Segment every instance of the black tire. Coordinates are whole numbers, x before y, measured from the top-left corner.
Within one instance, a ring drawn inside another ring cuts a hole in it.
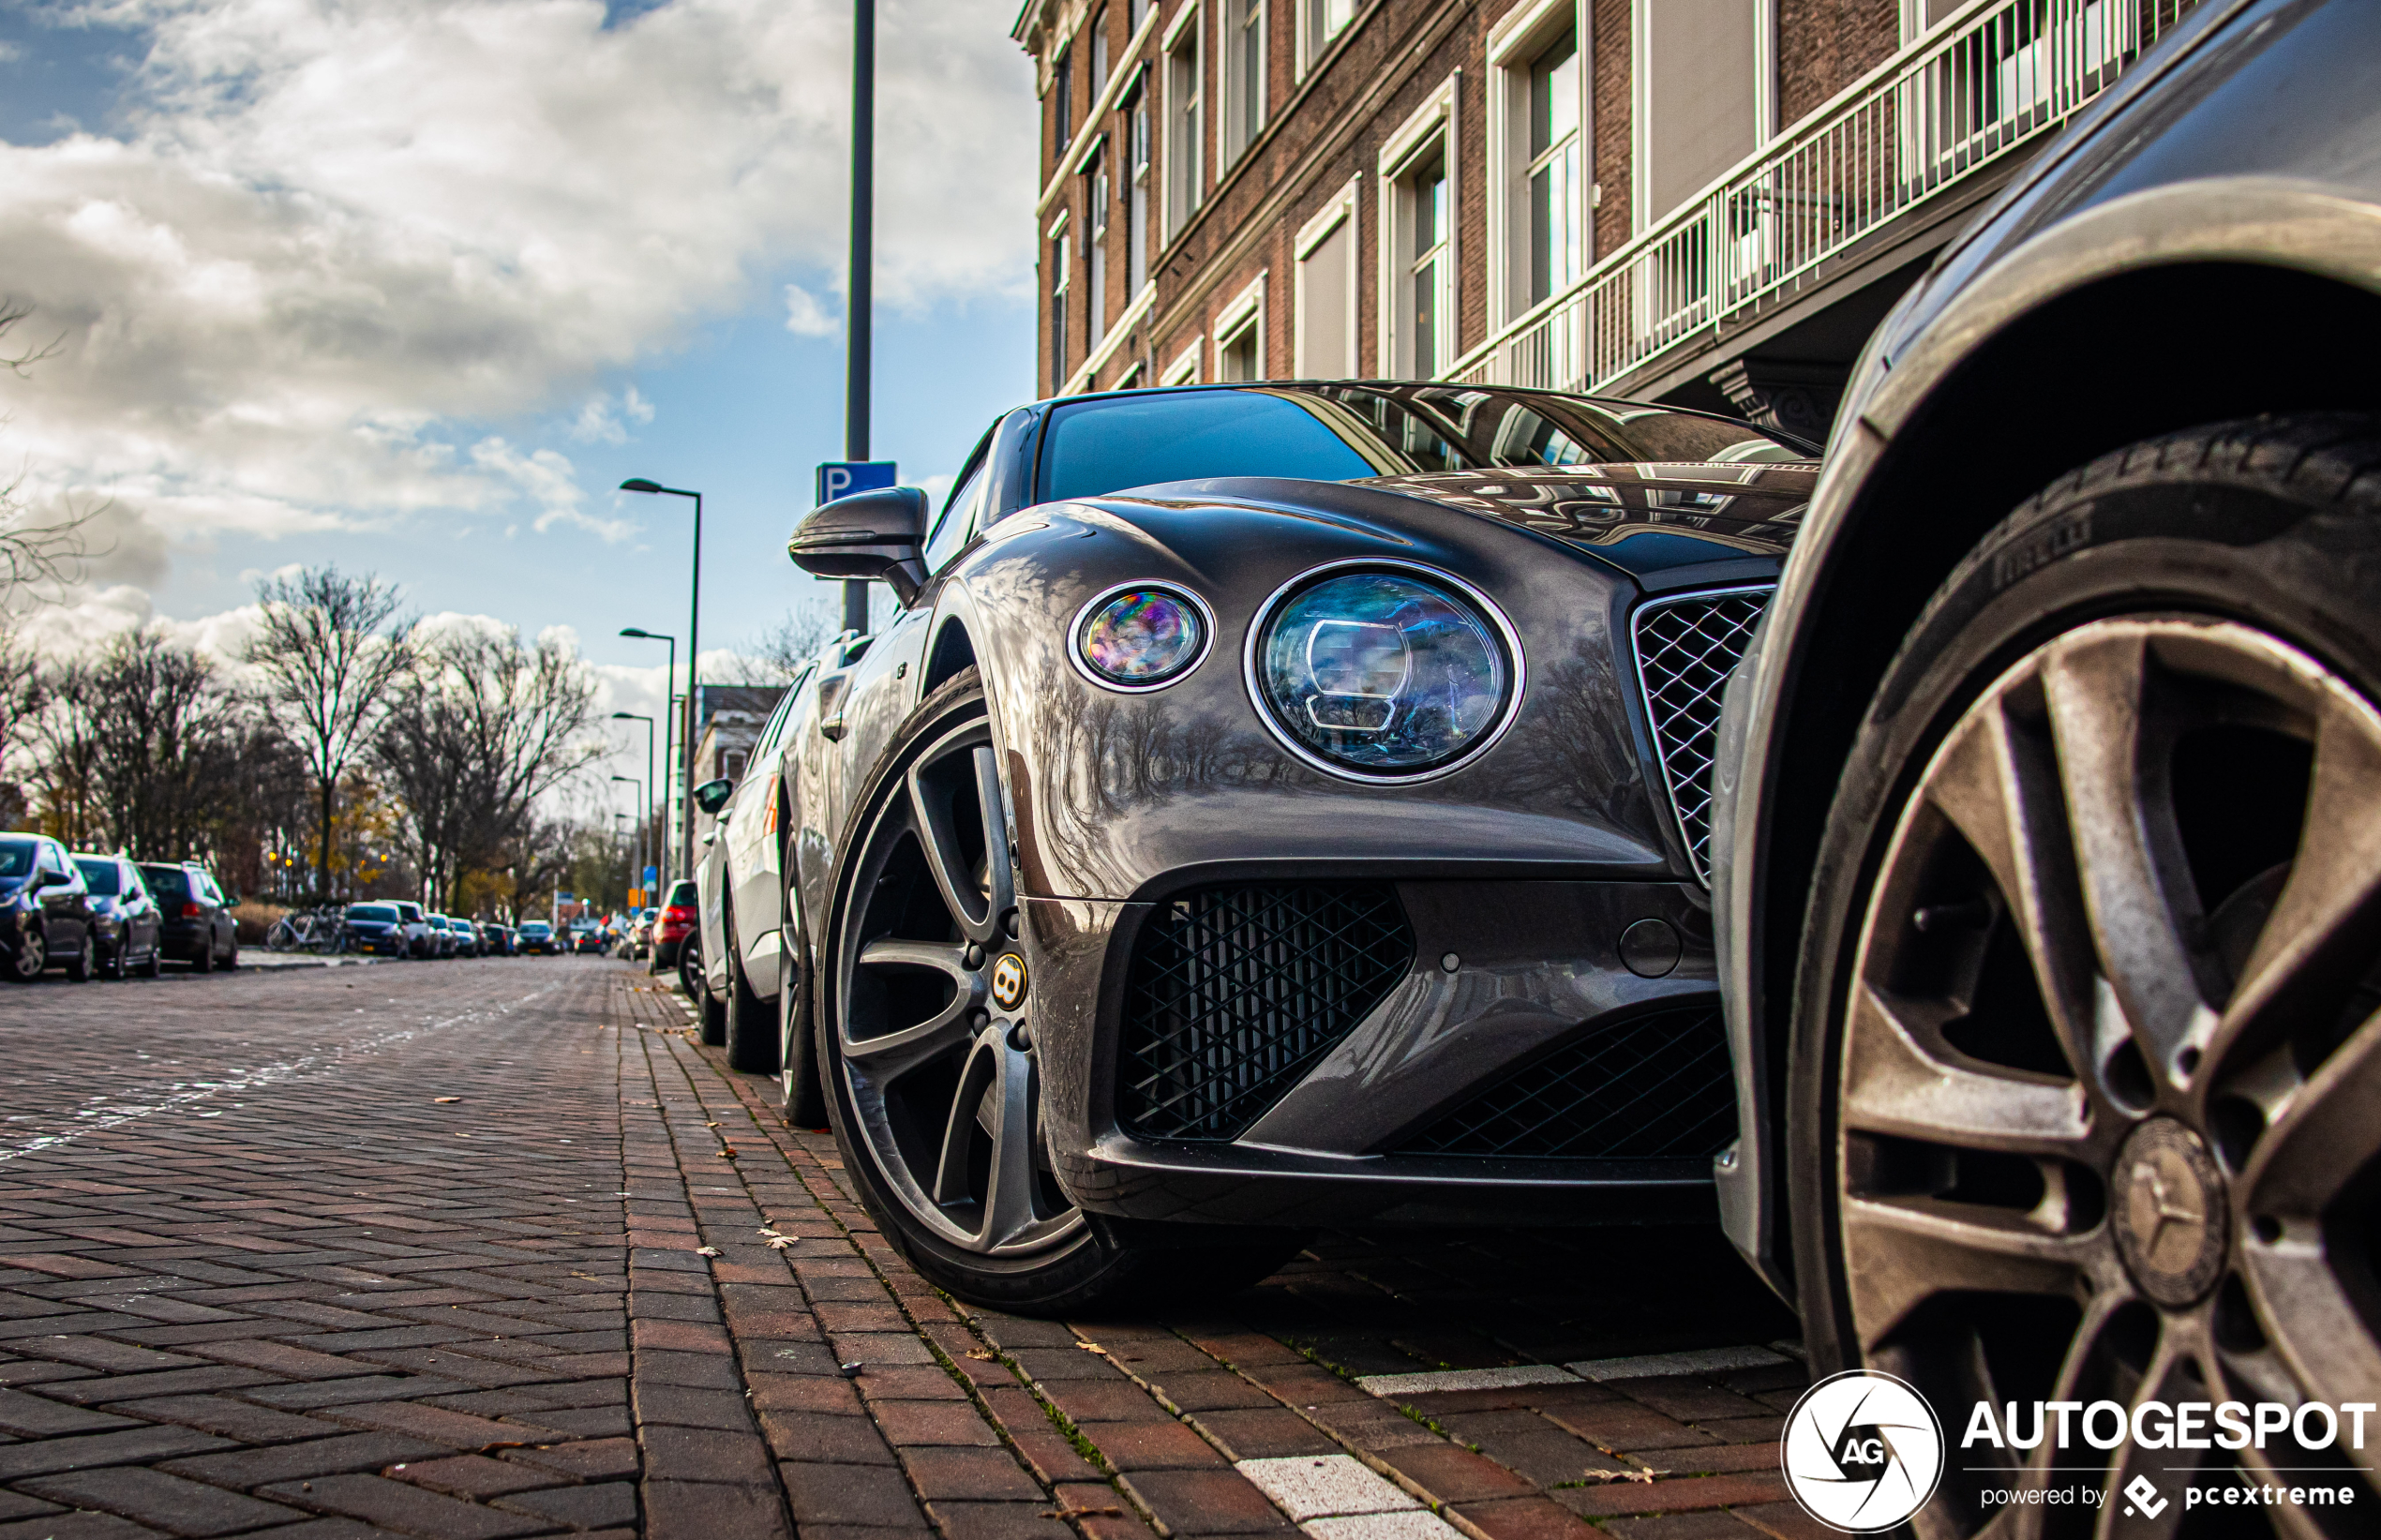
[[[1906,1378],[1939,1409],[2065,1398],[2381,1399],[2381,1357],[2363,1270],[2381,1245],[2381,1020],[2374,1017],[2381,914],[2381,422],[2312,413],[2220,425],[2132,446],[2061,478],[1995,528],[1940,587],[1886,672],[1847,762],[1822,843],[1799,950],[1786,1119],[1799,1294],[1814,1372],[1873,1367]],[[1924,1537],[1970,1534],[1996,1518],[1985,1489],[2081,1484],[2112,1493],[2177,1457],[2127,1444],[2030,1455],[1975,1449],[1954,1468],[1911,1525]],[[2338,1463],[2284,1441],[2236,1457],[2250,1482],[2274,1479],[2265,1462]],[[2113,1522],[2113,1497],[2093,1513],[2042,1513],[2045,1532]],[[2333,1475],[2376,1500],[2371,1473],[2342,1466]],[[2214,1454],[2193,1480],[2235,1479]]]
[[[1041,1128],[1029,994],[1002,1008],[988,984],[1006,954],[1025,951],[1016,935],[1015,880],[1007,846],[1001,788],[983,689],[969,668],[926,697],[902,726],[867,782],[841,844],[816,1030],[831,1124],[856,1191],[882,1232],[927,1278],[962,1299],[1011,1311],[1064,1317],[1163,1295],[1214,1298],[1268,1275],[1304,1243],[1304,1233],[1123,1222],[1076,1209],[1056,1184]],[[951,998],[897,981],[919,971],[939,971],[953,982]],[[920,1152],[966,1142],[921,1176]],[[979,1124],[981,1108],[993,1108],[989,1132]]]
[[[214,970],[216,961],[212,934],[201,935],[188,964],[190,971],[199,974],[208,974]]]
[[[734,928],[732,893],[723,892],[723,931],[726,948],[727,998],[724,1006],[724,1037],[729,1069],[744,1072],[774,1074],[778,1069],[778,1024],[775,1010],[752,989],[741,964],[742,950]]]
[[[696,939],[699,931],[692,931],[681,949],[681,974],[682,989],[696,1007],[699,1040],[707,1046],[724,1046],[726,1041],[726,1015],[725,1004],[711,994],[706,979],[702,955]]]
[[[785,1117],[790,1126],[811,1131],[828,1128],[828,1114],[819,1067],[820,1055],[811,986],[810,948],[799,918],[801,911],[799,879],[787,862],[781,943],[781,981],[777,1003],[781,1097]]]
[[[161,942],[153,942],[139,971],[142,978],[153,979],[161,977],[162,967]]]
[[[120,939],[115,946],[103,951],[98,960],[98,970],[101,977],[110,980],[120,980],[127,977],[130,972],[127,962],[129,940],[127,935]]]
[[[16,982],[28,983],[38,981],[49,964],[46,934],[37,925],[20,933],[18,943],[8,955],[8,977]]]
[[[81,948],[76,957],[67,964],[64,970],[70,982],[82,983],[90,982],[97,974],[97,961],[95,953],[95,936],[86,925]]]
[[[227,971],[236,969],[239,965],[239,946],[235,934],[219,964],[220,967]]]

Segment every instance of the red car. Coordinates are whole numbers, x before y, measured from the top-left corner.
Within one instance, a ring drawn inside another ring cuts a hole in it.
[[[674,883],[654,925],[651,956],[651,971],[658,973],[678,964],[682,943],[694,931],[696,923],[696,885],[690,878]]]

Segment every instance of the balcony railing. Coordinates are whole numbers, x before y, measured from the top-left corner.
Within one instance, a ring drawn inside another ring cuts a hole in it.
[[[1917,208],[1933,195],[2053,129],[2110,85],[2188,11],[2195,0],[2004,0],[1981,7],[1910,48],[1585,274],[1574,286],[1540,304],[1456,363],[1445,376],[1453,381],[1586,390],[1619,380],[1813,282],[1827,261]]]

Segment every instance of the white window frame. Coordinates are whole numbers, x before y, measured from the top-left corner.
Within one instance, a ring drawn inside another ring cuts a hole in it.
[[[1398,206],[1406,175],[1430,138],[1443,138],[1449,212],[1442,312],[1453,322],[1462,255],[1460,114],[1457,111],[1463,71],[1460,67],[1449,74],[1385,142],[1378,158],[1377,288],[1376,294],[1376,367],[1383,378],[1402,378],[1398,359],[1401,330],[1396,321],[1399,300],[1405,287],[1400,280],[1398,247],[1404,223]],[[1452,324],[1444,350],[1447,363],[1462,355]]]
[[[1312,13],[1319,5],[1328,4],[1330,0],[1293,0],[1295,9],[1295,80],[1303,81],[1336,39],[1354,29],[1356,18],[1366,9],[1370,0],[1346,0],[1349,11],[1348,20],[1336,29],[1318,37]]]
[[[1204,336],[1192,339],[1160,374],[1161,385],[1172,386],[1202,383],[1201,370],[1205,339]]]
[[[1489,310],[1492,327],[1508,323],[1529,309],[1526,283],[1529,153],[1526,120],[1530,77],[1538,57],[1567,29],[1580,58],[1580,142],[1582,172],[1573,192],[1582,236],[1582,271],[1594,264],[1594,229],[1588,195],[1594,134],[1590,7],[1586,0],[1535,0],[1508,12],[1491,31],[1487,45],[1490,98],[1487,127],[1487,183],[1491,197],[1485,229]]]
[[[1251,378],[1260,381],[1271,378],[1267,366],[1265,293],[1268,273],[1262,272],[1218,312],[1211,328],[1215,362],[1209,377],[1220,381],[1225,377],[1222,363],[1224,352],[1253,327],[1255,341],[1255,372]]]
[[[1269,74],[1269,0],[1216,0],[1217,20],[1216,167],[1219,178],[1243,158],[1269,124],[1265,82]],[[1253,82],[1242,82],[1242,89],[1253,93],[1256,104],[1255,121],[1246,142],[1235,149],[1231,142],[1235,123],[1245,115],[1232,86],[1239,55],[1233,34],[1245,18],[1253,26],[1259,44]]]
[[[1293,377],[1302,379],[1315,377],[1305,353],[1303,321],[1306,314],[1308,257],[1343,225],[1348,228],[1350,247],[1345,302],[1349,362],[1360,370],[1360,215],[1362,172],[1356,173],[1324,208],[1301,226],[1294,242]]]
[[[1171,242],[1204,202],[1207,120],[1214,105],[1205,74],[1206,57],[1201,4],[1194,0],[1179,8],[1163,34],[1161,49],[1165,120],[1161,151],[1164,163],[1160,172],[1164,185],[1164,244]],[[1176,89],[1176,57],[1187,48],[1191,92],[1198,99],[1200,121],[1188,134],[1179,131],[1182,102]]]
[[[1051,301],[1057,313],[1057,327],[1050,340],[1061,345],[1054,350],[1052,391],[1056,394],[1071,373],[1066,353],[1072,327],[1064,311],[1071,294],[1073,256],[1070,232],[1071,208],[1064,208],[1048,226],[1045,232],[1046,249],[1050,249],[1056,277],[1049,290]]]

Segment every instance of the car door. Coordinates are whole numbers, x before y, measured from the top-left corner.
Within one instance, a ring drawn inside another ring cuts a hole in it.
[[[145,956],[157,948],[160,942],[161,910],[137,867],[129,860],[118,860],[120,905],[124,915],[124,949],[127,956]]]
[[[764,997],[773,996],[779,986],[782,890],[780,823],[784,738],[816,666],[815,663],[795,678],[766,725],[748,761],[748,774],[731,802],[722,833],[727,846],[725,875],[747,980]]]
[[[50,878],[39,892],[44,913],[44,936],[52,957],[70,954],[87,944],[89,916],[86,885],[62,847],[45,839],[41,844],[37,859],[38,869]]]

